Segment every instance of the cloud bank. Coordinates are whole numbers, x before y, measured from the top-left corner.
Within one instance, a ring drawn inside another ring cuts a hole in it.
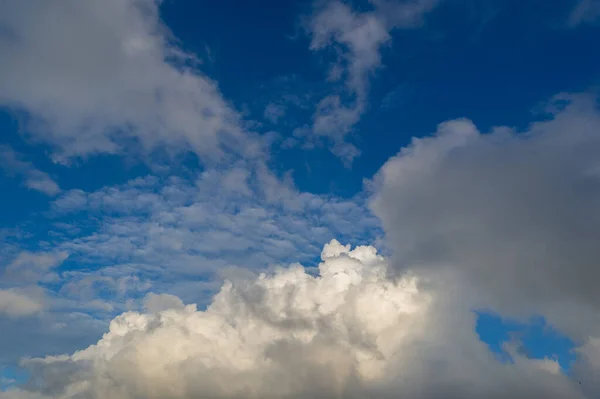
[[[432,292],[420,288],[420,277],[408,275],[394,281],[387,278],[387,262],[371,247],[350,248],[334,240],[324,247],[318,277],[310,276],[299,264],[251,279],[240,278],[227,281],[206,311],[198,311],[195,305],[184,305],[174,297],[150,296],[147,313],[127,312],[111,321],[110,329],[97,344],[71,355],[24,360],[23,364],[34,376],[31,387],[0,393],[1,398],[198,398],[390,398],[394,397],[427,398],[583,398],[573,383],[558,371],[552,360],[530,360],[515,354],[515,364],[508,365],[498,362],[473,333],[474,314],[456,307],[458,298],[452,290]]]

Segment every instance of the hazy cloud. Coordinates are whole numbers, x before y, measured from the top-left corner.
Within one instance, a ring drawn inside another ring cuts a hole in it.
[[[27,188],[38,191],[49,196],[54,196],[60,193],[61,189],[58,185],[48,174],[37,169],[29,162],[23,160],[22,157],[11,148],[5,145],[0,145],[0,168],[4,169],[5,173],[9,176],[22,176],[24,179],[24,184]]]

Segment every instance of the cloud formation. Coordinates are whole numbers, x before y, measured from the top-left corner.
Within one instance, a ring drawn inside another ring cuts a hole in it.
[[[4,268],[3,275],[3,280],[24,283],[35,283],[43,279],[49,280],[53,278],[49,271],[60,265],[68,256],[68,252],[59,252],[33,253],[25,251],[20,253]]]
[[[411,28],[419,25],[424,14],[434,8],[438,0],[420,0],[405,2],[396,2],[385,0],[371,0],[372,10],[363,12],[355,11],[347,3],[340,1],[325,2],[323,7],[318,7],[307,23],[306,28],[311,37],[310,50],[335,54],[336,61],[331,65],[328,74],[328,80],[343,82],[341,91],[327,96],[318,102],[313,117],[313,122],[309,135],[330,139],[331,150],[349,166],[360,151],[345,139],[367,108],[369,78],[382,64],[380,49],[391,41],[391,31],[398,28]]]
[[[194,151],[206,161],[219,160],[232,154],[254,157],[262,152],[261,144],[242,128],[237,112],[223,99],[215,82],[198,71],[200,59],[179,49],[174,39],[159,18],[159,0],[112,0],[97,2],[63,0],[48,2],[31,0],[0,4],[0,51],[4,61],[0,67],[0,104],[28,114],[26,131],[31,139],[49,144],[54,148],[54,160],[65,162],[74,157],[83,157],[96,153],[120,153],[128,148],[129,154],[150,152],[159,148],[168,151]]]
[[[414,140],[383,166],[377,179],[380,188],[371,206],[383,222],[388,243],[394,250],[397,268],[401,270],[407,265],[415,265],[432,273],[448,270],[459,273],[466,286],[477,287],[483,306],[494,306],[500,311],[515,313],[543,312],[565,332],[597,333],[598,324],[594,322],[600,299],[594,282],[600,277],[597,265],[600,249],[596,243],[600,235],[600,187],[599,172],[600,134],[600,115],[596,95],[565,95],[558,95],[548,106],[546,119],[532,124],[522,133],[503,126],[483,135],[468,119],[442,123],[434,136]]]
[[[5,315],[11,317],[18,317],[29,316],[39,312],[44,308],[44,305],[40,298],[35,298],[34,294],[35,293],[17,289],[0,289],[0,316]]]
[[[395,281],[387,278],[387,262],[371,247],[350,248],[334,240],[324,247],[318,276],[312,277],[299,264],[251,279],[240,278],[226,282],[206,311],[198,311],[195,305],[183,305],[175,298],[148,298],[153,304],[147,313],[128,312],[112,320],[109,332],[95,345],[70,355],[25,360],[23,364],[33,374],[36,384],[0,394],[0,398],[86,398],[109,397],[117,399],[143,398],[379,398],[408,397],[418,399],[451,398],[583,398],[574,384],[558,371],[551,360],[536,361],[515,354],[512,365],[500,364],[476,338],[473,329],[473,313],[457,311],[454,293],[449,291],[433,293],[420,289],[419,277],[409,275]]]
[[[255,270],[296,261],[310,261],[319,255],[321,243],[338,237],[359,242],[372,243],[380,232],[379,222],[366,207],[366,198],[360,195],[349,199],[300,192],[286,179],[281,180],[266,169],[250,171],[242,166],[220,171],[209,169],[193,180],[171,177],[164,180],[150,176],[133,180],[123,185],[106,187],[93,193],[72,189],[55,200],[53,208],[56,218],[86,212],[90,219],[82,224],[87,233],[73,236],[68,231],[78,225],[58,226],[55,230],[55,246],[70,253],[75,261],[94,264],[93,270],[63,273],[65,294],[79,296],[101,288],[113,293],[113,298],[122,298],[129,294],[150,289],[150,284],[157,284],[170,293],[176,293],[187,301],[202,301],[200,286],[210,290],[219,289],[197,279],[215,278],[227,268],[241,267]]]
[[[60,193],[61,189],[58,185],[48,174],[37,169],[29,162],[23,160],[21,155],[17,153],[11,148],[5,145],[0,145],[0,168],[4,169],[5,174],[9,176],[22,176],[24,179],[24,185],[28,188],[40,192],[49,196],[54,196]]]

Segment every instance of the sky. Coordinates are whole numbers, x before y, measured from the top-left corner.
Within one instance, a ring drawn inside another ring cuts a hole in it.
[[[89,0],[0,2],[0,393],[0,399],[101,398],[397,398],[600,398],[600,295],[597,290],[600,228],[600,106],[600,2],[596,0],[291,0],[287,1]]]

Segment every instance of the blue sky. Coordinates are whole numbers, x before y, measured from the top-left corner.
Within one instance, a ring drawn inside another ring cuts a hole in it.
[[[425,279],[450,274],[467,300],[438,287],[436,293],[480,316],[474,322],[461,313],[457,317],[494,352],[507,354],[513,341],[524,359],[555,358],[566,373],[576,361],[575,350],[592,341],[596,326],[580,331],[570,306],[586,315],[595,307],[582,280],[559,279],[555,264],[533,255],[509,258],[505,241],[524,231],[521,242],[531,244],[538,226],[562,229],[547,240],[590,232],[579,213],[567,212],[545,226],[526,205],[570,188],[573,195],[559,204],[592,206],[596,186],[563,176],[581,164],[554,149],[555,144],[594,164],[593,146],[564,140],[515,145],[514,152],[479,145],[445,152],[447,137],[471,136],[519,142],[521,136],[584,137],[597,128],[597,89],[600,77],[600,3],[594,0],[516,1],[509,0],[331,1],[115,1],[74,6],[63,0],[41,5],[31,1],[0,7],[0,56],[8,61],[0,70],[0,223],[0,329],[8,339],[0,341],[1,387],[13,387],[23,379],[18,359],[70,353],[99,341],[113,318],[126,311],[147,311],[150,292],[206,308],[224,281],[298,262],[309,268],[318,266],[323,246],[335,238],[343,244],[374,246],[391,260],[391,270],[413,273]],[[470,204],[468,180],[475,184],[498,180],[498,197],[494,188],[473,193],[477,205],[470,208],[482,221],[535,220],[535,228],[478,227],[489,242],[459,240],[467,223],[458,204]],[[577,263],[593,250],[570,246],[563,239],[553,258]],[[499,280],[499,291],[479,281],[479,269],[422,267],[420,263],[476,263],[487,280]],[[501,251],[484,255],[516,264],[489,271],[474,247]],[[506,182],[503,177],[521,175],[532,178],[531,190]],[[504,204],[516,212],[495,220],[491,215]],[[564,281],[566,293],[541,294],[556,288],[553,281]],[[448,159],[447,169],[433,169],[437,158]],[[522,196],[524,210],[510,205]],[[557,185],[544,184],[551,171]],[[518,166],[503,169],[504,160]]]

